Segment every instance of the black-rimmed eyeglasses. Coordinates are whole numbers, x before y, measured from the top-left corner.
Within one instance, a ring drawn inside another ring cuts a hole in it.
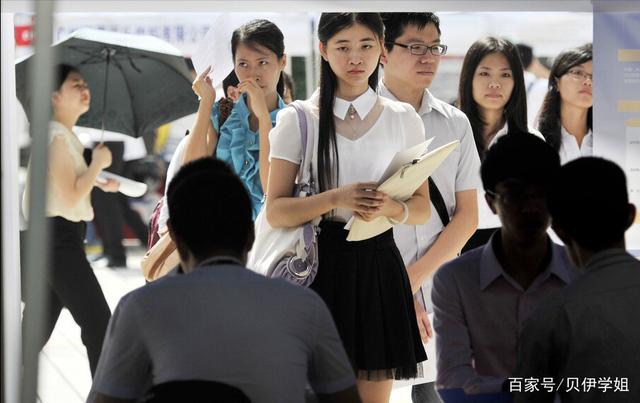
[[[434,45],[416,44],[406,45],[394,42],[386,42],[386,44],[391,45],[395,45],[404,48],[408,49],[412,55],[425,55],[428,51],[434,56],[441,56],[446,54],[448,46],[442,44]]]

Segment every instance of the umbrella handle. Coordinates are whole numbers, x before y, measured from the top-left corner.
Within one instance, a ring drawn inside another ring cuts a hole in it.
[[[104,47],[101,52],[102,56],[106,57],[105,78],[104,82],[103,103],[103,112],[101,126],[101,133],[100,144],[102,144],[104,139],[105,123],[106,123],[107,101],[108,86],[109,70],[111,59],[116,53],[116,49],[112,48]]]

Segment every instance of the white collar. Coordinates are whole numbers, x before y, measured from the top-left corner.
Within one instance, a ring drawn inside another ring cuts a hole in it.
[[[420,109],[417,111],[418,115],[422,116],[429,113],[434,109],[442,114],[446,116],[446,113],[442,105],[442,101],[433,96],[427,88],[425,88],[422,99]],[[395,101],[399,101],[395,95],[391,93],[384,83],[383,79],[380,79],[378,87],[380,95]]]
[[[509,132],[509,127],[508,122],[505,122],[504,126],[495,134],[488,147],[486,148],[489,148],[495,144],[498,140],[501,137],[505,135]],[[530,126],[528,126],[528,132],[546,142],[546,140],[542,134],[537,130],[534,128]]]
[[[576,137],[571,134],[561,125],[561,133],[563,137]],[[585,136],[583,141],[589,139],[589,141],[591,140],[592,136],[592,131],[593,130],[589,129]]]
[[[354,100],[350,102],[337,97],[335,99],[333,112],[335,116],[341,119],[346,119],[347,113],[350,105],[353,105],[361,120],[364,119],[373,108],[377,101],[377,94],[369,87],[367,91]]]

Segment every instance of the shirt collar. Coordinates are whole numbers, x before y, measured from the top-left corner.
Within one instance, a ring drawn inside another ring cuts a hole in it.
[[[377,95],[369,86],[368,90],[353,101],[347,101],[337,97],[335,98],[334,107],[334,115],[342,120],[346,119],[347,113],[350,105],[353,105],[360,118],[364,119],[372,109],[377,101]]]
[[[433,110],[437,111],[446,117],[446,112],[442,101],[433,96],[428,89],[425,88],[423,95],[421,104],[420,109],[416,112],[421,116],[425,115],[429,113]],[[395,101],[399,101],[388,89],[385,85],[382,79],[381,79],[378,86],[380,95]]]
[[[494,135],[487,148],[487,149],[491,147],[497,142],[499,138],[507,134],[509,130],[508,122],[505,122],[505,123],[501,129]]]
[[[443,101],[440,100],[433,96],[428,89],[425,89],[424,92],[420,109],[417,113],[421,116],[425,114],[429,113],[433,110],[435,110],[444,116],[447,116],[443,105]]]
[[[499,277],[507,275],[496,256],[494,249],[494,238],[498,236],[500,230],[496,230],[493,234],[488,242],[484,245],[480,262],[480,289],[483,290]],[[567,266],[561,255],[562,248],[559,248],[551,241],[551,260],[544,272],[540,274],[532,284],[532,286],[546,279],[551,273],[555,275],[566,284],[570,283],[572,279]]]
[[[589,131],[588,131],[583,139],[583,144],[592,144],[593,141],[592,138],[593,137],[591,128]],[[564,137],[573,137],[575,136],[571,135],[561,124],[561,135]]]
[[[591,270],[596,270],[603,267],[607,267],[611,265],[615,262],[622,259],[623,260],[631,258],[632,259],[636,259],[624,249],[620,248],[610,248],[596,253],[592,255],[586,263],[583,268],[584,271],[587,272]]]

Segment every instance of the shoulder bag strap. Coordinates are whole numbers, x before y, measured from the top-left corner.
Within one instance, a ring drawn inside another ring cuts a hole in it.
[[[434,206],[442,222],[445,227],[449,224],[450,218],[443,198],[437,186],[431,176],[428,179],[430,199]]]
[[[303,107],[299,104],[298,100],[289,104],[296,110],[298,117],[299,127],[301,138],[301,161],[298,174],[298,184],[309,187],[307,193],[313,191],[311,180],[311,154],[313,147],[313,134],[309,135],[306,114]]]

